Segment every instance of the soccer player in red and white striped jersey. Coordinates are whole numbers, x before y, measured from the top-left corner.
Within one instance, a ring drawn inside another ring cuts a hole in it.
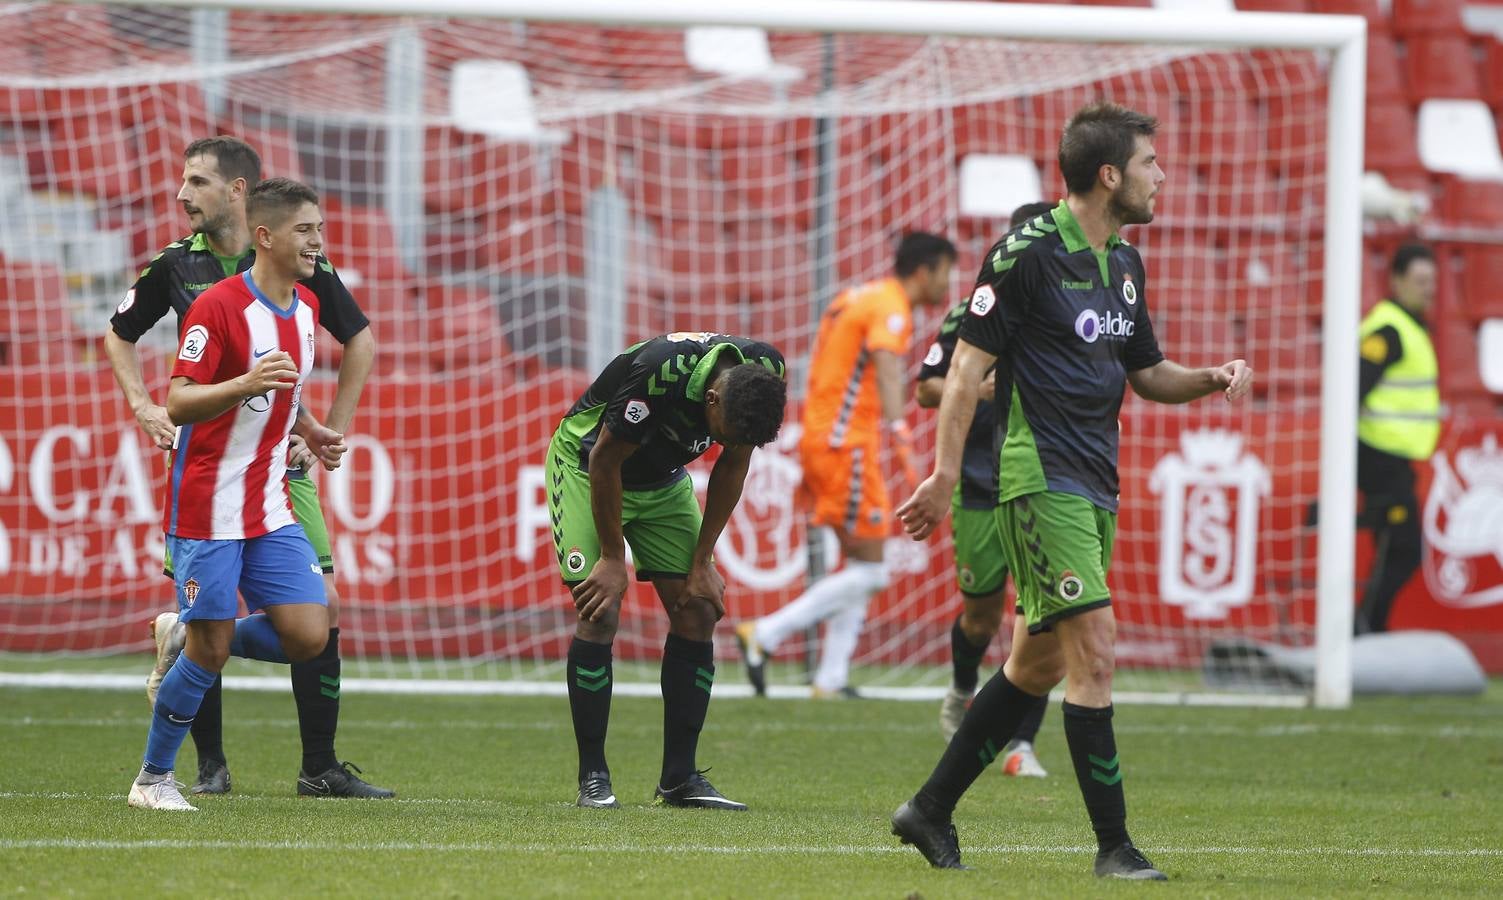
[[[312,367],[319,298],[298,280],[311,276],[322,245],[323,224],[316,193],[293,180],[277,178],[259,183],[247,196],[246,209],[257,255],[251,270],[216,284],[195,301],[186,317],[167,401],[167,413],[178,428],[164,523],[172,556],[181,620],[187,624],[187,644],[158,688],[143,766],[127,797],[130,806],[191,811],[172,777],[176,755],[204,696],[231,654],[278,661],[312,659],[322,651],[329,635],[328,612],[320,565],[305,532],[293,515],[284,477],[289,436],[296,431],[327,468],[337,467],[345,449],[343,436],[298,413],[301,388]],[[236,621],[239,593],[249,608],[266,612]]]

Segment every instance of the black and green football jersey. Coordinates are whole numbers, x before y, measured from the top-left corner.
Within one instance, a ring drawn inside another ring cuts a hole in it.
[[[180,327],[190,305],[201,294],[221,279],[249,270],[255,261],[253,248],[238,257],[223,257],[213,252],[203,234],[194,234],[166,246],[142,271],[111,318],[111,328],[122,339],[135,343],[170,311],[176,311]],[[319,299],[319,324],[341,343],[345,343],[368,326],[369,322],[327,258],[321,255],[313,275],[303,281]]]
[[[996,506],[998,494],[998,460],[995,438],[997,417],[995,404],[992,397],[983,397],[979,400],[964,446],[961,478],[958,489],[962,506],[969,509],[991,509]],[[963,300],[947,314],[934,341],[924,359],[917,378],[920,382],[933,377],[945,377],[948,373],[963,321],[967,313],[970,300]]]
[[[712,443],[705,414],[704,395],[722,361],[760,363],[783,378],[785,365],[781,353],[767,343],[717,333],[676,332],[635,344],[613,359],[571,408],[559,426],[557,439],[565,452],[584,472],[602,426],[609,428],[616,438],[640,445],[622,465],[623,487],[630,490],[652,490],[686,477],[685,465],[705,453]]]
[[[997,357],[997,391],[1006,408],[999,412],[999,501],[1046,490],[1080,495],[1102,509],[1117,511],[1119,415],[1128,372],[1153,366],[1164,358],[1155,340],[1146,302],[1146,276],[1137,250],[1113,234],[1104,252],[1094,252],[1064,201],[1050,213],[1020,225],[987,252],[960,329],[959,338]]]

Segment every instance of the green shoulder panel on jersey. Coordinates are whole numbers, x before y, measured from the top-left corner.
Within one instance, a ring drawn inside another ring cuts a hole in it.
[[[992,275],[1000,275],[1009,271],[1016,263],[1020,255],[1040,239],[1056,233],[1058,227],[1046,216],[1040,216],[1026,222],[1011,231],[1001,240],[996,243],[988,253],[987,264],[983,269],[989,268]]]
[[[649,396],[661,396],[667,393],[670,385],[677,383],[681,378],[691,375],[701,359],[699,353],[680,353],[664,359],[656,371],[648,377],[647,383]]]
[[[970,302],[968,297],[949,310],[941,325],[939,333],[942,337],[957,331],[962,323]]]

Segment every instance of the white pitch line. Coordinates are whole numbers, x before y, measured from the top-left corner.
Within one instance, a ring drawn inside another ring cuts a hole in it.
[[[383,678],[343,677],[340,688],[353,693],[468,696],[531,696],[566,697],[568,687],[561,679],[552,681]],[[1268,694],[1228,694],[1190,691],[1172,692],[1123,692],[1113,695],[1114,704],[1131,704],[1185,706],[1252,706],[1294,708],[1309,707],[1309,697],[1302,695]],[[0,687],[56,688],[107,690],[143,690],[144,679],[141,675],[59,672],[0,672]],[[947,687],[861,686],[859,690],[864,698],[879,700],[938,701],[946,695]],[[289,683],[285,678],[225,675],[224,686],[234,690],[290,692]],[[613,696],[660,698],[662,689],[658,683],[618,682],[612,685]],[[793,685],[773,685],[768,687],[770,699],[809,699],[811,688]],[[715,686],[716,699],[745,699],[755,696],[749,684],[734,683]]]
[[[735,856],[911,854],[916,851],[896,845],[770,845],[742,846],[634,844],[579,845],[565,848],[553,843],[427,842],[204,841],[167,839],[132,841],[67,838],[44,838],[36,839],[0,839],[0,850],[63,849],[136,851],[145,849],[306,851],[311,852],[468,852],[538,853],[553,856],[570,853],[657,854],[710,854]],[[1368,858],[1503,858],[1503,849],[1495,848],[1201,847],[1155,847],[1154,854],[1197,856],[1229,855],[1233,856],[1273,854],[1299,856],[1338,856]],[[967,846],[963,852],[968,855],[1051,854],[1074,854],[1095,853],[1095,846],[1075,845],[1000,845],[983,847]]]
[[[1136,724],[1128,720],[1114,723],[1115,734],[1169,736],[1269,738],[1303,738],[1335,735],[1467,739],[1503,739],[1503,727],[1445,725],[1433,727],[1384,724],[1356,725],[1334,722],[1286,723],[1263,725],[1234,725],[1198,722],[1193,724]],[[568,728],[569,720],[565,717],[552,719],[519,719],[497,720],[463,719],[429,722],[400,719],[348,719],[341,722],[341,728],[375,731],[420,731],[549,732]],[[927,734],[935,729],[926,719],[923,723],[897,722],[836,722],[764,721],[737,725],[740,734],[813,732],[824,733],[896,733]],[[143,711],[141,718],[0,717],[0,728],[101,728],[140,729],[147,719]],[[286,719],[234,718],[236,727],[258,729],[297,729],[296,719],[289,715]],[[632,723],[622,722],[615,727],[630,730]]]

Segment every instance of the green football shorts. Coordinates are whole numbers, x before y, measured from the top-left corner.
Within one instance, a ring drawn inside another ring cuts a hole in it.
[[[292,509],[296,521],[301,524],[314,550],[323,574],[332,574],[334,570],[331,545],[325,520],[322,511],[316,482],[302,470],[289,470],[287,478]],[[170,549],[164,551],[163,573],[169,578],[174,577]]]
[[[986,597],[1001,592],[1004,588],[1008,570],[994,509],[968,509],[957,503],[952,505],[954,553],[958,585],[962,594],[972,597]]]
[[[1030,634],[1048,630],[1060,619],[1110,605],[1106,580],[1116,529],[1116,515],[1077,495],[1047,491],[1022,496],[999,504],[995,516]]]
[[[691,479],[687,475],[669,486],[650,490],[624,490],[622,500],[623,535],[631,551],[638,581],[644,581],[657,577],[686,577],[691,565],[702,518]],[[589,475],[559,453],[556,441],[550,448],[546,469],[554,542],[561,579],[569,586],[584,580],[600,557],[600,548],[592,513]]]

